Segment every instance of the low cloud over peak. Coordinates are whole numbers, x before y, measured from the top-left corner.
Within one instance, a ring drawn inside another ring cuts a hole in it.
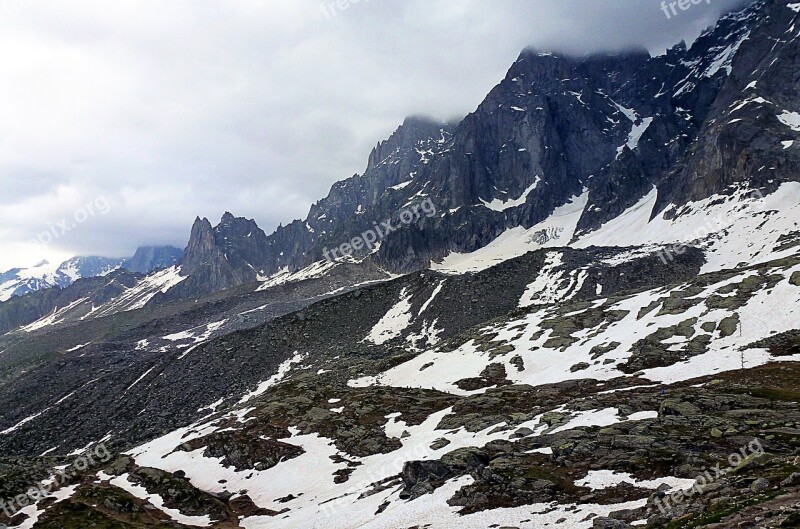
[[[733,0],[704,1],[668,19],[656,0],[528,0],[459,0],[263,1],[247,0],[213,3],[178,0],[173,2],[80,0],[68,3],[39,0],[7,0],[0,9],[0,54],[5,70],[0,83],[0,269],[73,254],[129,255],[141,244],[185,244],[194,217],[220,218],[225,211],[255,219],[266,231],[300,216],[336,181],[363,170],[370,149],[412,114],[446,120],[472,112],[526,46],[574,54],[644,48],[655,54],[683,39],[692,40],[722,13],[744,2]],[[60,233],[44,246],[31,241],[54,229]],[[100,201],[107,201],[108,211],[87,211]]]

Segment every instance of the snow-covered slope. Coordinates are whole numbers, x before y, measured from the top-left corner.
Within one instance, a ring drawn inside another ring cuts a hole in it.
[[[655,189],[634,206],[596,231],[582,236],[572,245],[579,248],[594,246],[638,246],[652,244],[666,245],[663,256],[668,260],[683,247],[690,245],[702,248],[705,252],[707,261],[704,272],[735,267],[740,263],[753,264],[781,258],[796,253],[796,247],[782,245],[791,235],[800,233],[800,182],[783,183],[774,193],[765,197],[756,190],[739,187],[726,195],[717,195],[679,207],[673,206],[660,214],[653,210],[658,197]]]
[[[0,302],[6,301],[12,297],[21,296],[44,289],[56,287],[65,288],[80,279],[106,276],[116,270],[122,268],[146,274],[173,264],[178,260],[181,251],[171,247],[147,247],[138,249],[135,257],[127,259],[108,258],[92,256],[86,257],[73,257],[59,264],[54,264],[44,261],[31,268],[13,269],[0,275]]]
[[[534,250],[558,247],[642,247],[662,256],[666,264],[674,258],[676,252],[683,252],[688,245],[703,249],[707,259],[704,272],[736,267],[739,263],[754,264],[791,255],[797,250],[794,246],[782,244],[800,232],[800,182],[786,182],[774,192],[764,197],[759,191],[740,186],[731,190],[730,194],[720,194],[679,207],[674,205],[661,212],[655,210],[659,192],[655,187],[635,204],[596,230],[575,235],[575,227],[586,206],[586,194],[559,208],[546,220],[528,229],[521,227],[510,228],[486,246],[471,253],[452,253],[439,262],[434,262],[430,268],[447,273],[462,273],[479,271]]]
[[[800,264],[795,263],[798,254],[796,247],[792,253],[795,260],[786,262],[779,260],[757,267],[749,267],[735,274],[727,274],[715,282],[710,276],[703,288],[691,289],[691,283],[646,291],[620,299],[599,298],[584,309],[570,312],[568,317],[577,322],[590,319],[590,314],[601,314],[601,324],[564,333],[558,325],[565,316],[561,303],[581,287],[568,279],[546,274],[549,265],[541,271],[546,281],[537,280],[523,297],[524,305],[535,308],[528,315],[482,329],[479,336],[452,351],[431,349],[407,362],[375,376],[350,381],[350,386],[361,387],[372,384],[433,389],[459,394],[473,393],[457,386],[458,381],[478,377],[491,364],[503,364],[512,383],[536,385],[562,382],[575,377],[608,380],[638,371],[647,363],[637,356],[638,344],[651,338],[662,344],[666,352],[658,359],[663,362],[672,355],[685,360],[671,365],[641,370],[641,377],[654,382],[670,384],[706,375],[760,365],[771,360],[771,355],[760,349],[742,350],[741,346],[794,330],[800,320],[800,289],[789,281],[800,276]],[[716,300],[726,298],[749,282],[763,283],[763,287],[745,301],[733,303],[734,308],[719,307]],[[485,336],[507,350],[501,354],[485,347]],[[551,250],[547,255],[558,259],[559,250]],[[686,307],[676,311],[678,300],[685,301]],[[724,328],[723,321],[729,322],[732,328]],[[529,300],[536,295],[536,304]]]

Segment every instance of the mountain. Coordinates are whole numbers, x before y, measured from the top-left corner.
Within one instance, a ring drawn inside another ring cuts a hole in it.
[[[140,247],[133,257],[125,259],[110,258],[93,256],[83,257],[74,257],[55,266],[44,260],[33,267],[24,269],[16,268],[0,274],[0,302],[41,290],[55,287],[66,288],[78,279],[105,276],[121,267],[132,272],[145,274],[175,265],[180,259],[183,252],[175,247],[166,246],[162,247]]]
[[[137,273],[146,274],[156,270],[167,268],[179,262],[184,252],[177,248],[170,246],[148,246],[138,248],[133,257],[126,259],[122,262],[121,267],[132,272]]]
[[[182,271],[190,276],[197,288],[212,290],[221,290],[244,283],[257,281],[258,271],[268,259],[268,248],[265,234],[254,221],[235,217],[229,213],[225,213],[219,225],[213,229],[208,219],[196,219],[181,266]]]
[[[507,74],[475,111],[457,123],[438,123],[421,117],[408,118],[390,138],[373,148],[364,173],[334,184],[327,197],[314,204],[305,220],[297,220],[266,236],[252,221],[236,220],[229,213],[216,229],[201,218],[195,223],[185,272],[198,273],[195,290],[184,285],[185,295],[249,283],[284,271],[297,272],[334,254],[333,260],[367,260],[395,274],[422,269],[449,256],[477,251],[513,229],[561,230],[561,242],[568,243],[599,229],[656,192],[650,217],[673,218],[688,204],[717,196],[731,196],[744,186],[768,196],[785,183],[798,181],[800,162],[797,146],[797,45],[791,29],[796,13],[781,2],[767,1],[723,18],[716,27],[704,33],[689,49],[684,43],[655,58],[644,52],[572,58],[533,50],[524,50]],[[400,215],[417,207],[414,221],[345,256],[329,252],[388,221],[394,229],[401,225]],[[566,209],[576,209],[568,226],[558,224]],[[419,215],[420,204],[426,203],[435,215]]]
[[[59,287],[63,288],[68,286],[78,279],[84,277],[93,277],[106,275],[121,266],[123,260],[91,256],[89,257],[74,257],[64,262],[54,266],[47,261],[42,261],[33,267],[25,269],[13,269],[0,275],[0,301],[6,301],[14,296],[22,296],[35,291],[48,288]]]
[[[800,514],[800,186],[798,164],[800,141],[800,4],[763,0],[723,18],[690,46],[680,44],[657,58],[642,52],[576,58],[526,49],[476,110],[456,124],[412,117],[372,151],[364,173],[337,183],[306,217],[267,234],[253,221],[226,213],[217,225],[198,217],[180,261],[145,275],[122,270],[0,302],[0,499],[0,524],[33,529],[56,527],[434,528],[559,527],[574,529],[797,527]],[[58,483],[55,497],[20,505],[31,485]]]

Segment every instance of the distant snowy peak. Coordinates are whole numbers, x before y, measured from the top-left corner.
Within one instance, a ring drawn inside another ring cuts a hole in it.
[[[58,265],[51,265],[48,261],[43,261],[35,266],[27,269],[14,269],[0,275],[0,302],[6,301],[15,296],[20,296],[43,289],[57,287],[64,288],[81,278],[104,276],[119,268],[122,264],[123,259],[118,259],[90,256],[92,257],[74,257]]]
[[[124,259],[119,259],[91,256],[93,257],[75,257],[66,261],[59,266],[57,273],[68,277],[73,281],[87,277],[98,277],[107,275],[111,272],[118,269],[123,263]]]
[[[123,267],[133,272],[145,274],[175,265],[183,252],[175,247],[144,247],[138,249],[134,257],[125,259],[93,256],[79,256],[71,258],[59,264],[52,264],[45,260],[30,268],[16,268],[0,274],[0,302],[4,302],[15,296],[21,296],[41,290],[56,287],[65,288],[80,279],[105,276]]]

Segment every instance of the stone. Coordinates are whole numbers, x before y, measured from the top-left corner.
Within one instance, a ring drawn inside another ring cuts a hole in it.
[[[723,338],[730,336],[734,334],[738,328],[740,321],[738,314],[736,314],[733,316],[724,318],[719,324],[718,329],[720,332],[720,337]]]
[[[519,355],[516,355],[508,362],[512,365],[517,369],[517,371],[521,372],[525,370],[525,366],[523,358]]]
[[[521,438],[533,435],[534,431],[529,428],[523,427],[516,430],[513,435],[512,433],[512,438]]]
[[[440,438],[433,442],[429,447],[433,450],[439,450],[451,444],[451,441],[445,438]]]
[[[751,490],[755,493],[759,493],[767,490],[770,486],[770,481],[765,478],[759,478],[751,484]]]
[[[800,473],[792,473],[789,477],[781,482],[781,486],[784,487],[794,486],[800,484]]]
[[[700,413],[699,409],[691,403],[670,399],[666,399],[661,405],[659,411],[659,417],[670,416],[680,416],[685,417],[699,415]]]
[[[562,424],[568,420],[569,414],[558,412],[552,411],[554,412],[547,412],[542,415],[541,421],[551,427],[553,427]]]
[[[453,476],[452,470],[447,466],[437,461],[414,461],[405,463],[401,475],[405,488],[401,493],[401,498],[406,499],[414,499],[434,491],[434,487],[431,482],[441,482]]]
[[[593,520],[593,529],[629,529],[632,527],[625,522],[605,517],[598,517]]]

